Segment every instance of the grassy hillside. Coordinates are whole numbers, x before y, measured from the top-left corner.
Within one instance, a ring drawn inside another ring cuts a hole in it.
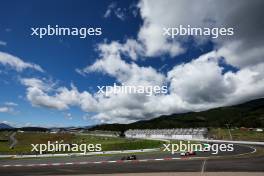
[[[232,139],[235,140],[253,141],[264,141],[264,132],[249,131],[245,131],[238,129],[231,129],[230,132],[232,136]],[[215,139],[226,140],[231,140],[230,135],[228,129],[214,128],[210,128],[209,133],[209,135],[214,137]]]
[[[227,122],[230,126],[241,127],[241,126],[248,127],[264,127],[264,98],[262,99],[254,100],[249,102],[234,106],[222,107],[200,112],[191,112],[180,114],[175,114],[164,116],[160,116],[160,117],[145,121],[139,121],[134,123],[128,124],[106,124],[93,127],[91,130],[103,130],[120,131],[124,131],[128,129],[150,129],[175,128],[198,127],[226,127]]]

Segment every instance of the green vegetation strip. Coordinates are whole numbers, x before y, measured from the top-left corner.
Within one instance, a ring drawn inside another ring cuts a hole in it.
[[[57,134],[43,133],[18,133],[15,137],[18,141],[17,145],[12,149],[10,149],[10,142],[4,140],[8,140],[11,133],[4,132],[0,132],[0,139],[2,140],[0,143],[0,154],[37,154],[31,152],[32,147],[31,144],[47,144],[48,141],[54,142],[56,141],[67,144],[101,144],[103,151],[126,150],[131,150],[151,148],[156,148],[161,147],[164,142],[160,141],[151,140],[135,139],[131,139],[115,137],[104,137],[100,136],[82,135],[66,133]],[[69,152],[64,152],[67,153]]]

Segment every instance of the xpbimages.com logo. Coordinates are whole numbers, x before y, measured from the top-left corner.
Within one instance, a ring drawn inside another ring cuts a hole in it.
[[[230,152],[234,151],[234,147],[233,144],[227,144],[221,143],[223,144],[217,143],[212,144],[204,143],[192,143],[189,141],[187,141],[187,143],[183,141],[178,142],[180,143],[175,143],[163,144],[163,151],[165,152],[169,152],[172,154],[179,152],[184,152],[197,151],[208,152],[212,152],[212,154],[217,154],[220,152],[218,151],[225,152]]]

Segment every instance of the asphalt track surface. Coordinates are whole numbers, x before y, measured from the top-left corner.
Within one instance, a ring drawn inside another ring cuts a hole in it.
[[[123,173],[134,173],[157,172],[223,172],[264,172],[264,157],[228,158],[210,159],[206,157],[212,155],[207,152],[199,152],[195,157],[187,158],[182,158],[177,154],[172,155],[168,153],[156,153],[142,154],[138,155],[138,160],[126,162],[127,161],[120,161],[120,155],[106,156],[73,157],[32,159],[8,159],[0,160],[0,175],[10,175],[8,176],[17,175],[65,175],[88,174],[100,174]],[[218,156],[232,155],[236,155],[254,152],[254,149],[246,146],[240,146],[236,145],[234,152],[229,152],[219,153]],[[69,165],[64,163],[73,163]],[[178,159],[171,159],[176,158]]]

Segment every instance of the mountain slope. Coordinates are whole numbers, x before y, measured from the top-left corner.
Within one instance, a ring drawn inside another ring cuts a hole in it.
[[[12,129],[14,128],[4,123],[0,123],[0,129]]]
[[[230,124],[230,126],[234,126],[239,127],[243,126],[246,127],[264,127],[264,98],[243,103],[238,105],[216,108],[205,111],[199,112],[191,112],[180,114],[165,115],[149,120],[143,121],[139,121],[134,123],[128,124],[107,124],[95,126],[90,130],[105,130],[124,131],[128,129],[142,129],[175,128],[198,127],[226,127],[226,124]]]

